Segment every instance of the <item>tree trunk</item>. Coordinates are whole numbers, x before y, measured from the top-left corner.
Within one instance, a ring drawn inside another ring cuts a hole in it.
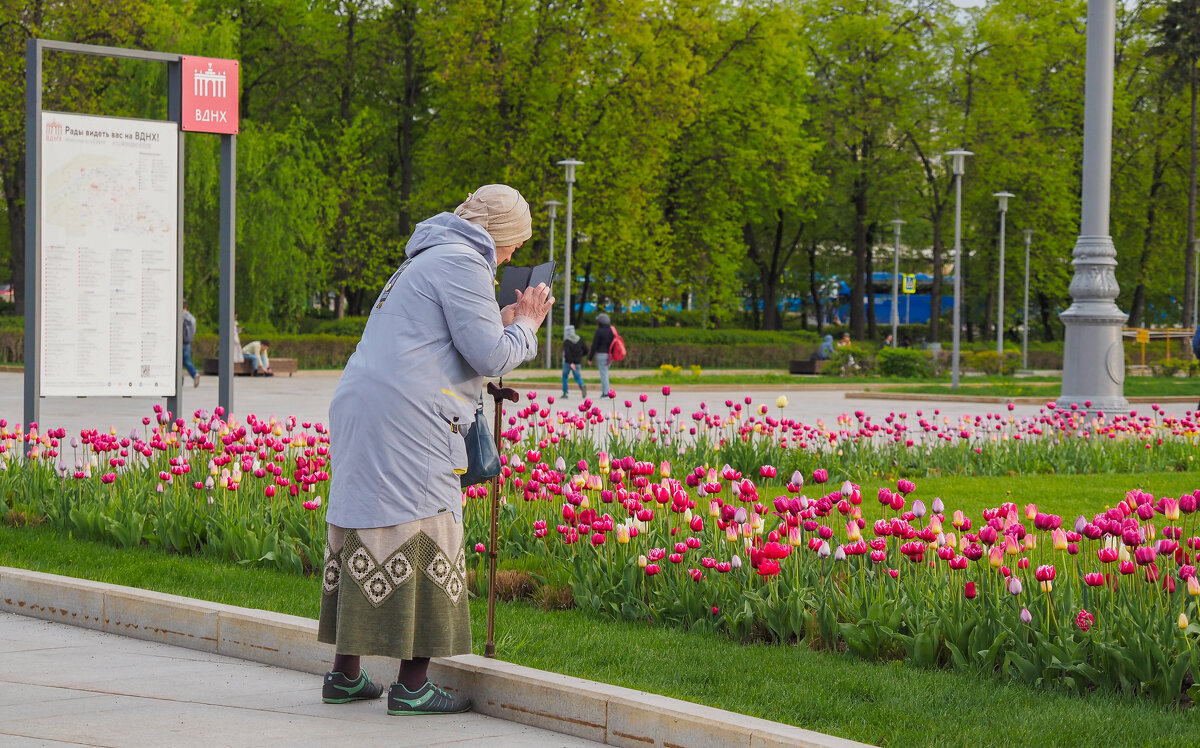
[[[1055,339],[1050,301],[1044,292],[1037,291],[1037,299],[1042,325],[1042,336],[1043,342],[1053,342]]]
[[[780,330],[782,326],[778,307],[778,285],[781,274],[780,258],[783,254],[783,242],[784,220],[783,211],[779,210],[777,214],[777,220],[774,241],[769,262],[761,262],[760,267],[760,277],[762,288],[762,329],[769,330]]]
[[[1197,270],[1196,265],[1196,236],[1198,148],[1197,141],[1197,109],[1198,65],[1193,61],[1190,71],[1190,91],[1191,99],[1190,122],[1190,145],[1189,184],[1187,226],[1187,242],[1185,248],[1185,283],[1183,319],[1185,327],[1195,323],[1192,316],[1195,302]]]
[[[865,175],[861,174],[855,178],[852,200],[854,207],[854,275],[851,285],[851,297],[849,307],[851,336],[857,340],[863,338],[865,330],[864,297],[866,292],[867,254],[867,244],[868,180]]]
[[[873,222],[869,228],[868,234],[869,240],[867,245],[866,294],[867,338],[875,340],[877,336],[876,302],[876,295],[874,281],[874,253],[877,240],[878,226]]]
[[[590,291],[591,273],[592,263],[589,261],[584,264],[584,281],[580,291],[579,300],[577,307],[577,312],[574,314],[573,319],[579,321],[583,320],[584,307]],[[616,306],[613,310],[616,311]]]
[[[399,237],[407,237],[412,231],[410,203],[414,180],[415,120],[421,88],[421,71],[418,62],[418,39],[415,28],[416,9],[411,1],[393,4],[393,16],[395,20],[395,30],[402,46],[403,72],[396,129],[397,164],[392,182],[397,192],[397,225]]]
[[[13,167],[3,180],[10,241],[10,260],[13,274],[12,283],[16,315],[25,315],[25,228],[26,224],[25,203],[25,160],[22,155],[14,161]]]
[[[1132,327],[1142,327],[1145,310],[1148,275],[1148,266],[1150,261],[1157,213],[1156,208],[1156,200],[1159,192],[1163,185],[1163,175],[1165,166],[1160,145],[1156,144],[1154,155],[1154,163],[1152,171],[1152,180],[1148,194],[1145,223],[1143,233],[1143,247],[1138,260],[1138,283],[1134,291],[1128,324]]]
[[[809,271],[809,286],[815,317],[818,336],[824,336],[824,306],[816,276],[817,254],[817,242],[815,238],[810,241],[808,249]]]
[[[933,231],[931,256],[932,260],[932,281],[930,299],[929,337],[931,342],[938,342],[940,333],[940,315],[943,284],[943,242],[941,222],[943,212],[939,210],[934,213],[932,224]]]

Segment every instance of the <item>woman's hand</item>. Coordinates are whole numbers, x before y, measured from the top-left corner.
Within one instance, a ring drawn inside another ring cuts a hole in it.
[[[524,321],[535,330],[539,329],[555,300],[550,294],[550,288],[544,284],[540,284],[535,288],[527,288],[524,292],[517,290],[517,302],[501,310],[502,320],[507,325],[520,320]],[[505,311],[512,309],[512,319],[505,322]]]

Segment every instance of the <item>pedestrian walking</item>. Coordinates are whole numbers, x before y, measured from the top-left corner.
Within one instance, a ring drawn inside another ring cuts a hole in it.
[[[601,312],[596,318],[597,326],[588,354],[588,363],[592,364],[594,360],[599,373],[601,381],[600,397],[612,397],[609,382],[609,352],[614,336],[609,315]]]
[[[588,346],[582,342],[573,325],[568,325],[564,328],[563,341],[562,398],[568,397],[568,376],[572,373],[583,397],[587,398],[587,389],[582,377],[581,371],[583,358],[588,354]]]

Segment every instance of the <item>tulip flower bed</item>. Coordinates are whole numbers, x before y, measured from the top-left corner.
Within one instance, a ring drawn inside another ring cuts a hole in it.
[[[142,427],[124,435],[90,429],[68,439],[64,429],[10,431],[0,419],[0,492],[12,522],[48,521],[82,538],[103,540],[121,547],[148,545],[179,553],[206,552],[228,560],[259,563],[299,573],[312,573],[323,557],[325,530],[321,496],[328,484],[328,433],[322,424],[297,423],[295,418],[262,421],[250,415],[244,424],[223,419],[221,409],[212,415],[197,411],[190,426],[156,406],[155,418],[142,418]]]
[[[728,466],[719,471],[697,466],[682,482],[663,475],[660,465],[600,454],[595,475],[581,463],[571,475],[544,464],[531,468],[519,462],[505,480],[512,493],[534,482],[554,498],[526,497],[504,505],[504,555],[540,559],[551,576],[569,576],[579,607],[605,616],[726,632],[739,641],[802,642],[814,648],[851,652],[867,659],[906,659],[922,666],[951,666],[1037,684],[1061,684],[1082,692],[1097,688],[1142,694],[1165,704],[1191,698],[1200,663],[1196,645],[1199,583],[1193,557],[1200,548],[1197,508],[1200,490],[1172,499],[1132,490],[1116,508],[1068,523],[1033,506],[1004,503],[974,518],[945,509],[942,499],[915,500],[916,483],[902,479],[877,491],[878,510],[864,506],[861,488],[848,481],[829,491],[827,470],[813,470],[808,488],[799,472],[781,485],[773,467],[762,465],[754,482]],[[487,521],[483,491],[467,491],[467,529],[482,553]]]
[[[1171,416],[1155,404],[1145,411],[1114,415],[1048,403],[1033,417],[1014,418],[1012,403],[1002,411],[951,419],[936,409],[894,412],[877,422],[860,410],[842,414],[832,423],[806,423],[786,417],[787,397],[781,395],[772,406],[749,398],[724,400],[723,406],[701,403],[701,409],[687,414],[670,404],[670,386],[662,387],[661,408],[656,398],[643,393],[635,400],[584,401],[571,407],[556,407],[553,395],[539,405],[536,392],[528,392],[525,406],[507,413],[502,438],[519,454],[531,448],[564,458],[568,465],[595,455],[601,445],[611,454],[632,454],[644,461],[692,464],[729,464],[746,471],[760,464],[784,465],[818,455],[828,471],[856,479],[874,474],[931,475],[991,475],[1195,470],[1200,437],[1200,411]]]

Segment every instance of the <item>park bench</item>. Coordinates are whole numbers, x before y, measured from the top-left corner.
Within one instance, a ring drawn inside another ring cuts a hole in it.
[[[270,356],[271,370],[274,374],[287,374],[290,378],[298,369],[297,358],[281,358]],[[205,375],[219,375],[219,358],[204,358],[203,371]],[[243,376],[252,374],[249,364],[243,361],[234,364],[234,374]]]
[[[797,374],[814,375],[819,373],[828,362],[827,360],[813,359],[799,359],[797,360],[791,360],[789,366],[789,372],[792,374]]]

